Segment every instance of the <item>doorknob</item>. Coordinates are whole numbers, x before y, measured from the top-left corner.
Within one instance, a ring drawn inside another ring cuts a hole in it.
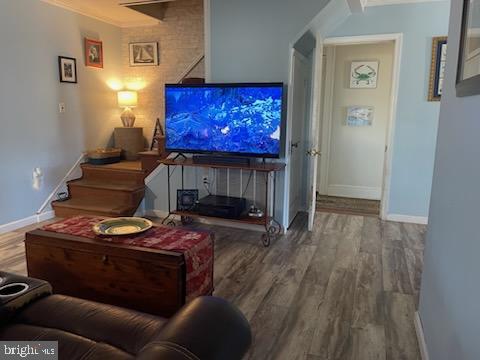
[[[321,152],[315,149],[310,149],[312,150],[308,150],[307,153],[306,151],[307,155],[312,156],[317,156],[321,155]]]

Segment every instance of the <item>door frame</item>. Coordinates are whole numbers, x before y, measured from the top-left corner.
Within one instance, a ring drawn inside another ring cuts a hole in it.
[[[390,105],[390,112],[387,125],[385,158],[383,170],[382,191],[380,210],[380,219],[386,219],[388,214],[391,185],[392,164],[395,127],[397,114],[397,107],[403,40],[403,34],[399,33],[393,33],[391,34],[363,35],[357,36],[334,37],[324,39],[322,46],[354,45],[379,43],[389,41],[394,41],[394,53]],[[331,104],[327,104],[327,100],[332,101],[332,90],[334,83],[332,78],[330,82],[326,79],[325,95],[320,96],[326,96],[324,109],[321,109],[322,117],[318,117],[322,131],[322,155],[320,158],[320,169],[321,186],[326,187],[326,183],[328,178],[328,170],[330,151],[331,135]],[[329,69],[327,68],[327,79]],[[330,92],[330,96],[326,95]],[[327,67],[329,65],[327,60]],[[328,110],[330,113],[326,114]]]

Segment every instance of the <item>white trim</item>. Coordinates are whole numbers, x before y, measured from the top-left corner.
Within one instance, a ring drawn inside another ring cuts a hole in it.
[[[48,220],[55,217],[54,211],[50,211],[39,214],[30,216],[26,218],[20,219],[6,224],[0,225],[0,234],[4,234],[33,224]]]
[[[204,54],[200,54],[195,57],[190,64],[177,78],[176,83],[180,83],[184,78],[188,76],[189,72],[190,74],[196,66],[201,63],[201,62],[205,57],[205,55]]]
[[[293,87],[294,65],[294,58],[295,50],[292,45],[290,48],[289,69],[288,89],[287,110],[286,132],[285,141],[285,164],[286,162],[284,184],[285,182],[284,200],[283,205],[284,203],[283,219],[282,224],[284,228],[288,227],[289,223],[290,193],[290,183],[291,163],[290,165],[291,151],[290,146],[292,134],[291,130],[293,118]]]
[[[434,2],[447,1],[445,0],[367,0],[365,6],[368,7],[381,6],[410,4],[421,3],[430,2]]]
[[[381,197],[381,187],[373,187],[359,186],[347,185],[333,184],[328,186],[328,195],[335,196],[354,198],[366,199],[375,200],[379,200]]]
[[[414,317],[414,323],[418,342],[420,350],[421,358],[423,360],[429,360],[428,350],[425,339],[424,334],[422,322],[418,311],[416,311]]]
[[[349,36],[329,38],[325,39],[323,45],[334,45],[338,46],[342,45],[367,44],[391,41],[395,42],[392,76],[391,98],[389,122],[387,127],[385,160],[381,201],[380,218],[386,220],[389,206],[391,178],[391,172],[393,157],[394,136],[397,113],[397,104],[399,88],[400,70],[402,57],[403,33],[392,33],[390,34],[383,34],[356,36]]]
[[[397,222],[410,223],[426,225],[428,224],[428,217],[418,216],[414,216],[398,214],[388,214],[384,220]]]
[[[207,83],[212,81],[211,64],[211,0],[204,0],[204,50],[205,58],[204,62],[205,66],[205,79]]]
[[[60,0],[40,0],[48,4],[59,7],[72,12],[85,16],[122,28],[130,27],[153,26],[158,25],[160,21],[145,15],[145,20],[139,21],[130,21],[124,22],[115,20],[109,17],[104,14],[100,14],[87,8],[77,5],[82,2],[77,2],[75,6],[70,3]]]
[[[48,205],[61,187],[64,186],[67,181],[71,175],[80,165],[84,160],[86,155],[86,153],[82,153],[75,163],[70,169],[64,177],[57,185],[40,207],[35,214],[39,214],[43,212],[44,210]]]
[[[223,226],[245,230],[251,230],[260,232],[264,232],[265,230],[264,225],[257,225],[242,223],[233,222],[227,219],[223,220],[219,219],[201,218],[194,218],[202,224]],[[144,216],[153,217],[161,219],[165,218],[168,214],[168,212],[163,210],[149,209],[151,210],[146,210]],[[177,220],[179,220],[179,216],[171,216]],[[285,233],[286,229],[282,228],[283,233]]]

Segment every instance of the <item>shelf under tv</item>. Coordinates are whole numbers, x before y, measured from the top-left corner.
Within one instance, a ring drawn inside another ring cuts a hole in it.
[[[262,172],[275,172],[280,171],[284,169],[286,165],[283,163],[276,162],[274,163],[268,163],[264,162],[252,163],[250,165],[230,164],[230,165],[211,163],[195,163],[192,158],[179,158],[175,159],[163,159],[158,161],[164,165],[177,166],[199,167],[206,168],[219,168],[238,169],[255,171]]]
[[[282,227],[275,217],[276,173],[284,169],[286,164],[280,163],[253,162],[248,165],[234,164],[196,163],[190,158],[177,157],[173,159],[163,159],[158,161],[167,166],[168,176],[168,215],[164,218],[162,223],[174,226],[176,225],[174,218],[180,216],[182,224],[188,223],[194,218],[202,218],[254,225],[258,225],[264,227],[264,232],[262,235],[262,241],[265,246],[269,246],[271,239],[282,232]],[[181,179],[182,177],[181,189],[184,189],[184,167],[194,167],[220,169],[236,169],[257,172],[261,172],[265,174],[265,212],[264,216],[260,218],[250,217],[246,214],[238,219],[233,219],[202,215],[198,213],[190,211],[181,211],[172,209],[171,202],[171,167],[181,166]],[[269,197],[270,188],[273,192]]]
[[[250,224],[257,225],[264,225],[266,220],[265,217],[257,218],[253,218],[245,215],[237,219],[233,219],[217,217],[213,216],[202,215],[198,213],[190,211],[181,211],[175,210],[170,213],[179,216],[197,218],[208,218],[217,220],[233,222]]]

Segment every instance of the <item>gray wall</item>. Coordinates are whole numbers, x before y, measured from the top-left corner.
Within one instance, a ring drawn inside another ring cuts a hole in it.
[[[289,49],[290,45],[301,31],[329,1],[327,0],[259,0],[211,0],[210,12],[211,24],[211,82],[260,82],[277,81],[288,82],[289,68]],[[285,188],[283,172],[278,175],[277,187],[276,218],[281,222],[283,217],[283,197]]]
[[[479,138],[480,130],[480,96],[457,98],[455,94],[455,80],[461,18],[462,1],[454,0],[451,5],[451,11],[445,87],[441,107],[430,213],[430,224],[428,229],[420,301],[420,314],[431,360],[476,360],[480,358],[480,287],[479,283],[480,267],[480,236],[479,232],[480,176],[479,160],[480,156]]]
[[[119,116],[120,110],[117,106],[115,93],[106,86],[107,80],[120,75],[121,63],[120,55],[121,33],[119,28],[73,13],[37,0],[18,0],[14,1],[0,0],[0,7],[0,125],[0,163],[2,167],[0,178],[0,225],[33,215],[61,179],[85,149],[108,145],[113,128],[120,124]],[[105,69],[88,68],[84,66],[83,40],[85,36],[102,39],[104,47]],[[60,84],[57,59],[59,55],[77,58],[78,84]],[[39,191],[32,189],[32,172],[35,167],[43,168],[44,175],[43,187]],[[65,102],[67,110],[65,114],[58,114],[58,102]]]
[[[392,177],[388,214],[394,214],[424,217],[428,216],[438,120],[440,106],[438,102],[427,102],[431,54],[432,37],[446,35],[448,29],[449,1],[436,1],[412,4],[367,7],[365,13],[353,14],[332,32],[327,37],[397,33],[403,33],[403,42],[395,133],[393,148]]]

